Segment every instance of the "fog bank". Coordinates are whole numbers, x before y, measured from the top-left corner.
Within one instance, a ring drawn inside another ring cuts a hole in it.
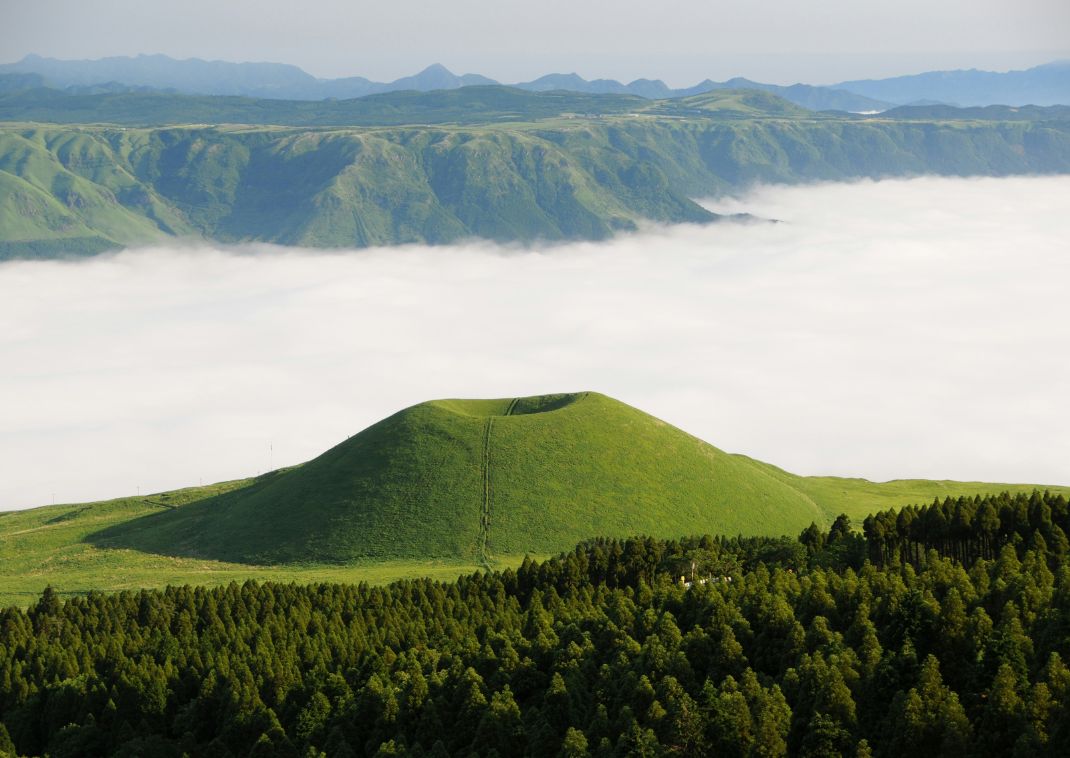
[[[437,397],[496,397],[595,389],[644,409],[728,451],[742,452],[799,473],[891,478],[924,477],[1070,484],[1070,244],[1070,177],[965,180],[934,179],[762,188],[712,208],[778,219],[783,223],[654,228],[610,241],[513,251],[482,243],[444,248],[395,248],[336,253],[252,246],[231,249],[152,247],[79,262],[15,262],[0,265],[0,510],[133,494],[245,476],[308,459],[403,406]]]

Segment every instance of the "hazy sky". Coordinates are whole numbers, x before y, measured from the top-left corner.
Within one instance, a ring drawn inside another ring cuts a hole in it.
[[[799,473],[831,473],[872,478],[925,477],[1070,484],[1070,322],[1065,313],[1070,284],[1070,177],[963,180],[939,178],[762,189],[722,207],[779,219],[785,223],[661,227],[611,241],[518,252],[483,244],[445,248],[398,248],[331,254],[261,247],[262,258],[211,249],[150,249],[78,262],[0,263],[0,461],[0,509],[124,495],[241,477],[310,458],[407,404],[438,397],[497,397],[597,389],[655,414],[729,451],[743,452]]]
[[[546,0],[518,2],[507,0],[393,0],[389,2],[354,0],[92,0],[0,0],[0,61],[13,61],[30,52],[64,59],[152,53],[237,61],[254,60],[294,63],[321,77],[360,75],[386,81],[439,61],[458,73],[477,72],[505,81],[527,80],[552,71],[577,72],[589,78],[661,78],[674,86],[689,85],[707,77],[723,79],[739,75],[777,83],[829,83],[846,79],[885,76],[945,68],[1010,69],[1070,57],[1070,4],[1064,0],[898,0],[889,3],[852,0],[627,0]]]

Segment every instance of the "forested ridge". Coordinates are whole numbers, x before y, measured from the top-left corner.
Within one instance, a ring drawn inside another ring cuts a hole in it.
[[[594,539],[555,559],[497,573],[477,573],[450,583],[416,580],[381,586],[234,584],[221,588],[184,587],[73,598],[64,602],[48,590],[32,608],[0,610],[0,753],[67,755],[601,755],[976,755],[1070,755],[1070,508],[1064,495],[1035,493],[954,499],[870,516],[859,534],[843,516],[827,532],[813,525],[794,538]]]

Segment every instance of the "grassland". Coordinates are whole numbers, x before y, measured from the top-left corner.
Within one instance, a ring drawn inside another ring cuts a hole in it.
[[[858,528],[867,515],[881,510],[898,509],[906,505],[925,505],[937,498],[984,495],[1004,492],[1028,494],[1036,490],[1070,495],[1070,486],[1016,483],[966,482],[961,481],[908,479],[874,482],[859,478],[820,476],[803,477],[788,473],[772,465],[755,461],[759,466],[813,500],[823,512],[828,524],[839,514],[847,514]]]
[[[304,465],[251,479],[98,503],[50,506],[0,515],[0,604],[28,602],[49,584],[66,593],[195,583],[214,584],[251,579],[384,582],[412,576],[451,577],[483,567],[516,565],[525,553],[538,556],[556,553],[592,536],[720,534],[795,534],[812,521],[825,525],[844,512],[857,522],[877,510],[931,502],[934,497],[1029,491],[1038,485],[911,480],[880,483],[833,477],[800,477],[744,456],[728,454],[631,407],[596,393],[475,401],[434,401],[403,410]],[[1038,487],[1070,494],[1069,487]]]
[[[312,563],[266,566],[170,556],[128,549],[95,547],[87,538],[102,529],[253,484],[256,480],[242,480],[223,484],[95,503],[63,504],[0,514],[0,606],[29,604],[49,584],[65,595],[187,584],[211,586],[252,579],[305,583],[326,581],[383,584],[400,579],[424,576],[446,580],[484,568],[482,563],[447,559],[360,561],[345,565]],[[498,569],[519,564],[523,556],[494,556],[490,564]]]

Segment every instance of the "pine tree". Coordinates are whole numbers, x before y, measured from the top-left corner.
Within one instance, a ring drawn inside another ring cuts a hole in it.
[[[560,758],[585,758],[590,755],[588,748],[588,742],[586,737],[583,732],[573,727],[569,727],[565,735],[559,754]]]
[[[980,754],[993,756],[1008,755],[1023,732],[1024,720],[1024,703],[1018,691],[1018,676],[1010,664],[1002,663],[999,668],[989,689],[978,735],[978,746]]]
[[[5,725],[0,721],[0,758],[15,758],[16,754],[15,746]]]

